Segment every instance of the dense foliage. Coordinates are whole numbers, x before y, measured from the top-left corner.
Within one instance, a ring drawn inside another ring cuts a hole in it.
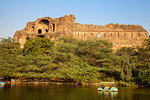
[[[37,38],[33,39],[29,39],[24,46],[23,53],[23,55],[30,55],[28,54],[35,55],[42,55],[46,54],[50,52],[52,47],[54,43],[55,42],[51,42],[48,38]]]
[[[9,37],[8,39],[1,39],[0,50],[0,77],[9,78],[15,78],[33,80],[45,79],[50,80],[60,81],[79,82],[79,83],[86,82],[112,81],[117,81],[121,83],[128,82],[144,85],[150,85],[150,38],[144,42],[142,47],[132,48],[128,48],[124,47],[119,50],[115,51],[112,50],[112,45],[109,41],[97,40],[93,41],[87,40],[86,41],[69,38],[61,38],[55,42],[51,41],[47,38],[43,38],[29,39],[24,46],[23,50],[19,48],[19,44],[13,42]]]

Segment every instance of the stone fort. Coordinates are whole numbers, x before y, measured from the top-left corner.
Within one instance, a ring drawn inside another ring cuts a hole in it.
[[[149,34],[148,33],[142,26],[138,25],[127,25],[123,24],[121,25],[117,23],[118,24],[109,23],[111,24],[103,25],[89,25],[77,23],[76,24],[74,15],[70,14],[71,15],[66,15],[63,17],[52,19],[54,18],[48,17],[40,18],[38,19],[34,22],[28,22],[24,29],[19,31],[16,31],[13,38],[15,42],[19,42],[22,49],[26,41],[27,40],[31,38],[40,37],[46,37],[52,39],[50,40],[54,40],[60,37],[70,37],[78,39],[87,40],[94,40],[98,39],[107,40],[113,43],[113,49],[118,49],[118,48],[127,46],[128,47],[135,47],[142,44],[143,40],[149,38]]]

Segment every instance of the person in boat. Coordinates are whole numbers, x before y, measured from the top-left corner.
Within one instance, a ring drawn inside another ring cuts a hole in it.
[[[109,88],[109,86],[107,86],[103,88],[105,89],[103,90],[108,90]]]
[[[110,88],[109,86],[109,90],[113,89],[113,85],[112,84]]]
[[[102,89],[104,89],[105,88],[102,84]]]

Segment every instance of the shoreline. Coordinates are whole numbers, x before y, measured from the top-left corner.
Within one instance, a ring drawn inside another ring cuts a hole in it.
[[[66,81],[62,82],[56,82],[58,81],[53,82],[51,81],[45,82],[36,82],[38,81],[30,82],[14,82],[6,81],[5,84],[33,84],[38,85],[43,84],[52,85],[50,84],[57,85],[68,85],[81,86],[101,86],[101,84],[99,83],[84,83],[70,82],[64,82]]]
[[[11,81],[5,81],[5,84],[36,84],[34,85],[42,84],[46,84],[51,85],[49,84],[63,85],[67,85],[82,86],[97,86],[98,87],[102,85],[100,82],[84,82],[80,83],[78,82],[74,82],[59,80],[52,80],[42,81],[43,80],[35,81],[34,80],[30,81],[23,79],[24,80],[16,79],[11,79]],[[120,81],[115,81],[115,84],[102,84],[105,85],[109,85],[110,86],[111,85],[125,87],[147,87],[149,86],[142,85],[138,85],[133,82],[120,82],[122,81],[118,82]],[[107,82],[111,82],[109,81],[104,81]]]

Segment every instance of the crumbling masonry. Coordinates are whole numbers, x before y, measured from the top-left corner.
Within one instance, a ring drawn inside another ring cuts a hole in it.
[[[98,39],[107,40],[111,41],[113,44],[113,49],[117,49],[121,47],[127,46],[128,47],[135,47],[139,45],[143,42],[143,40],[148,38],[148,33],[142,26],[138,25],[125,25],[115,24],[115,25],[111,23],[106,25],[89,25],[77,23],[76,24],[74,15],[66,15],[63,17],[53,19],[50,17],[46,17],[37,19],[35,22],[28,22],[26,26],[23,30],[17,31],[15,33],[13,38],[15,42],[19,42],[22,49],[27,39],[28,40],[30,38],[41,37],[45,37],[49,38],[53,40],[57,38],[65,36],[72,37],[78,39],[79,39],[88,40],[86,39],[94,40]]]

